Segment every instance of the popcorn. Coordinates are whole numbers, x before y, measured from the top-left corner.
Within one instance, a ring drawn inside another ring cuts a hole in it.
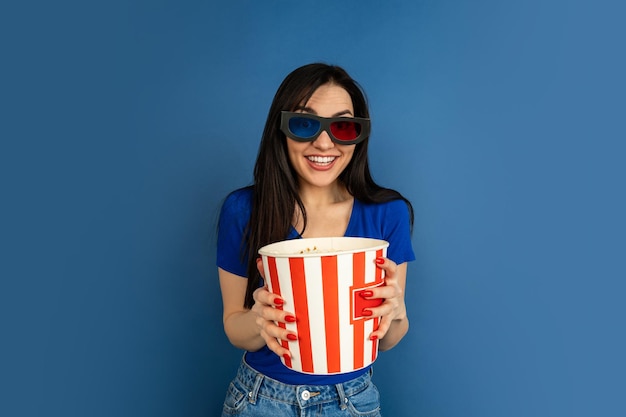
[[[311,251],[313,251],[313,253],[318,253],[318,250],[316,246],[314,246],[312,250],[308,247],[304,250],[299,251],[299,254],[307,253],[311,253]]]

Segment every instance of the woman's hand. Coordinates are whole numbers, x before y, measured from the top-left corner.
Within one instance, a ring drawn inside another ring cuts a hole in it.
[[[381,317],[378,329],[377,329],[370,334],[370,340],[380,339],[381,343],[380,350],[391,349],[406,333],[408,329],[408,322],[404,295],[406,272],[406,263],[399,266],[389,259],[385,258],[377,258],[376,261],[377,266],[385,271],[385,285],[383,285],[371,288],[371,296],[364,297],[368,299],[383,299],[382,304],[377,307],[373,307],[369,308],[372,317]]]
[[[251,310],[256,315],[256,322],[261,336],[270,350],[282,357],[291,357],[290,351],[281,345],[277,340],[286,341],[293,341],[297,340],[297,334],[279,326],[277,323],[291,323],[296,321],[295,316],[290,312],[283,310],[284,301],[278,296],[269,292],[267,287],[261,287],[254,291],[253,296],[255,302]],[[257,259],[257,267],[261,275],[265,279],[261,259]]]

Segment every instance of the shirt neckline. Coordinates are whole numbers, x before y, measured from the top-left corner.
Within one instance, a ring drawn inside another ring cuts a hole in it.
[[[353,225],[355,221],[355,213],[358,205],[360,205],[360,201],[354,197],[349,221],[343,236],[344,237],[350,236],[351,231],[354,226]],[[302,237],[292,224],[290,227],[290,232],[288,238],[302,238]]]

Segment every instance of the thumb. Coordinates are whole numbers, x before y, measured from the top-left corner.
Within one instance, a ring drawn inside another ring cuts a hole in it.
[[[265,278],[265,274],[263,266],[262,257],[258,257],[256,260],[257,266],[259,273],[264,280]]]

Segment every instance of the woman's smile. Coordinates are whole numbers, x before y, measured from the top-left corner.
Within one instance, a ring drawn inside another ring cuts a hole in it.
[[[305,157],[310,161],[311,165],[314,169],[326,169],[330,168],[337,158],[336,156],[330,156],[310,155]]]

